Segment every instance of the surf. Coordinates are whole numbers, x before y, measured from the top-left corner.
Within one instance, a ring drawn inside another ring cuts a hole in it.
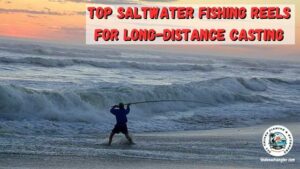
[[[152,85],[141,85],[137,87],[132,86],[122,87],[115,86],[107,87],[111,84],[102,84],[98,87],[84,89],[42,90],[12,85],[0,85],[0,119],[45,119],[53,121],[58,121],[91,122],[99,120],[109,106],[121,101],[132,102],[142,102],[146,101],[155,102],[166,102],[161,106],[149,105],[141,105],[140,110],[142,112],[148,109],[147,112],[164,112],[169,111],[164,105],[168,104],[173,105],[173,109],[186,110],[200,106],[214,106],[220,104],[232,104],[240,102],[251,103],[261,103],[271,101],[274,99],[254,92],[263,92],[267,90],[268,83],[273,83],[276,85],[282,85],[297,84],[297,81],[284,83],[279,80],[269,79],[259,79],[255,78],[251,79],[237,78],[222,78],[207,81],[195,82],[185,84],[163,85],[154,86]]]

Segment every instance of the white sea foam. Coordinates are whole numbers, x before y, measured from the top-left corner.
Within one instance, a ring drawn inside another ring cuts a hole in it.
[[[69,134],[101,132],[110,130],[115,118],[109,112],[110,106],[122,102],[129,102],[166,99],[193,100],[202,103],[171,102],[133,105],[129,118],[129,129],[137,132],[146,131],[166,131],[226,127],[233,127],[241,125],[250,125],[278,118],[293,120],[299,119],[300,101],[300,80],[297,75],[300,67],[298,63],[275,62],[260,60],[219,59],[197,56],[187,56],[163,54],[154,54],[103,49],[99,50],[91,49],[52,47],[40,45],[20,44],[16,49],[13,44],[0,43],[0,132],[17,133]]]

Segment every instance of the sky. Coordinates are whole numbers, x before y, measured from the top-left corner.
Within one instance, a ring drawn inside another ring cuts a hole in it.
[[[255,55],[261,54],[271,56],[274,55],[283,55],[294,56],[300,54],[300,17],[300,11],[297,10],[300,6],[300,0],[253,0],[249,1],[227,0],[226,3],[222,0],[212,0],[208,1],[194,0],[88,0],[84,1],[78,0],[0,0],[0,37],[9,37],[15,39],[23,38],[37,41],[44,40],[55,42],[60,42],[84,44],[85,42],[85,5],[88,3],[105,3],[109,4],[132,3],[137,3],[141,4],[163,2],[169,4],[218,4],[262,4],[266,3],[271,4],[294,4],[296,5],[296,45],[252,46],[191,46],[179,47],[179,50],[189,48],[188,51],[193,53],[202,52],[210,53],[211,49],[214,49],[214,54],[235,54],[251,52]]]

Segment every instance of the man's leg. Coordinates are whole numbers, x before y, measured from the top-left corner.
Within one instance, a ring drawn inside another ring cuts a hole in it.
[[[133,143],[132,139],[127,132],[125,135],[129,142],[132,143]]]
[[[112,131],[109,137],[109,141],[108,145],[111,145],[113,137],[115,133],[113,132]]]

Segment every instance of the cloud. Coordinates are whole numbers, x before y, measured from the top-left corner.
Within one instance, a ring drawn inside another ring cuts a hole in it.
[[[50,8],[44,7],[45,10],[49,12],[51,11]]]
[[[91,3],[108,4],[139,4],[139,1],[137,0],[50,0],[48,1],[55,2],[64,2],[69,1],[69,2],[86,3]],[[178,0],[141,0],[141,2],[159,2],[157,3],[162,2],[174,2]]]
[[[60,32],[75,34],[83,34],[85,32],[85,28],[84,27],[80,27],[64,26],[60,26],[53,25],[49,26],[46,28],[52,31]]]
[[[34,18],[39,18],[37,17],[39,16],[35,15],[28,14],[27,17]]]
[[[45,10],[35,11],[37,10],[33,10],[17,9],[8,9],[0,8],[0,13],[22,13],[33,14],[31,15],[36,14],[53,15],[78,15],[82,14],[77,12],[67,13],[63,12],[63,13],[52,11],[48,8],[45,8]]]
[[[143,0],[141,1],[150,2],[159,2],[157,3],[162,2],[175,2],[179,0]]]
[[[48,0],[51,2],[59,2],[63,3],[69,1],[67,2],[83,3],[92,3],[107,4],[137,4],[137,0]]]
[[[71,32],[84,33],[85,29],[82,27],[83,28],[79,27],[62,27],[59,29],[65,32]]]

